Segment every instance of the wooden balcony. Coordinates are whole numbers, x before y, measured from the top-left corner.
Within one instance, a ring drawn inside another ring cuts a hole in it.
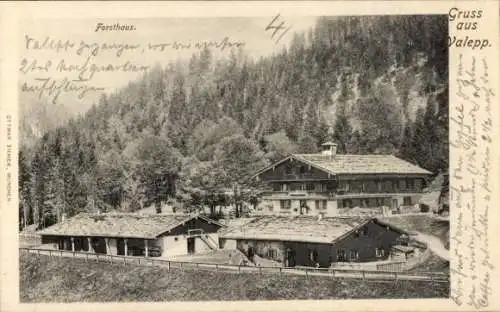
[[[334,193],[328,192],[303,191],[273,191],[268,191],[261,193],[261,198],[272,199],[328,199],[333,199],[335,195]]]
[[[284,199],[329,199],[334,200],[338,199],[361,198],[386,198],[398,196],[415,196],[423,194],[421,191],[411,190],[412,191],[388,192],[375,192],[371,193],[365,192],[328,192],[306,191],[266,191],[261,193],[261,198],[270,199],[277,199],[275,200]]]

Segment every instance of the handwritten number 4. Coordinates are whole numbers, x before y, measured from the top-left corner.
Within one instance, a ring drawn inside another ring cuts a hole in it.
[[[265,31],[268,31],[273,30],[273,34],[272,32],[271,37],[274,40],[275,36],[280,35],[276,38],[275,43],[278,43],[281,39],[291,28],[291,26],[287,27],[285,27],[285,21],[281,21],[278,25],[277,23],[278,19],[282,16],[279,14],[274,17],[270,23],[266,26]]]

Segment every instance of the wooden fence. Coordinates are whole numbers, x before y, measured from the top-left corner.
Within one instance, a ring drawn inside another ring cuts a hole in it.
[[[83,259],[86,261],[92,261],[103,262],[113,264],[124,264],[149,265],[166,267],[169,270],[174,269],[187,270],[191,269],[198,270],[207,270],[220,272],[241,273],[293,275],[302,275],[306,277],[313,276],[321,276],[333,278],[345,278],[369,280],[384,281],[410,280],[417,281],[428,281],[442,283],[449,283],[449,275],[444,273],[436,272],[404,272],[349,270],[325,268],[310,268],[248,266],[225,264],[191,262],[173,261],[157,258],[147,257],[138,257],[118,255],[100,254],[87,252],[30,248],[19,247],[21,253],[28,253],[53,257],[70,257]]]

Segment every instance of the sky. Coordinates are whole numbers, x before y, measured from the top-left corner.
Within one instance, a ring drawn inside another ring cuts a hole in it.
[[[63,71],[58,70],[58,64],[63,61],[66,68],[78,66],[82,67],[88,58],[88,64],[105,65],[121,65],[127,62],[139,66],[151,66],[157,63],[165,65],[178,59],[188,60],[199,49],[191,48],[176,50],[170,46],[161,51],[148,51],[148,44],[173,43],[193,43],[207,41],[222,41],[226,36],[229,42],[244,43],[244,50],[249,57],[257,58],[278,52],[290,43],[295,32],[300,33],[307,30],[315,24],[316,17],[292,17],[278,16],[273,25],[283,24],[285,28],[291,27],[287,33],[281,30],[272,38],[273,29],[265,30],[275,16],[268,17],[188,18],[139,19],[73,20],[24,20],[21,26],[19,53],[23,71],[20,75],[20,85],[27,84],[28,88],[20,89],[28,95],[39,96],[39,88],[45,80],[34,80],[51,78],[47,83],[46,87],[54,80],[56,85],[60,85],[64,78],[77,79],[79,70]],[[91,80],[84,83],[78,82],[78,86],[85,85],[103,88],[107,93],[125,85],[139,76],[142,72],[96,72]],[[55,101],[59,102],[72,103],[76,111],[84,111],[90,107],[100,92],[90,90],[83,98],[78,97],[79,92],[62,92]],[[137,49],[124,51],[118,58],[115,50],[102,51],[95,56],[90,55],[90,49],[83,49],[81,56],[76,53],[82,41],[89,45],[108,43],[139,45]],[[58,51],[40,47],[47,37],[64,42],[68,41],[74,44],[73,48]],[[107,25],[134,25],[135,31],[96,31],[98,22]],[[212,49],[214,57],[218,59],[228,57],[230,50]],[[49,97],[46,89],[41,97],[53,99],[55,92]],[[276,37],[284,33],[283,37],[276,44]]]

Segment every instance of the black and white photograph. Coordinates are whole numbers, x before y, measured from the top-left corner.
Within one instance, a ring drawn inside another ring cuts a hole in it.
[[[289,16],[278,14],[261,17],[165,18],[109,20],[25,20],[21,27],[19,81],[19,300],[26,303],[363,299],[446,298],[450,296],[449,212],[448,15]]]

